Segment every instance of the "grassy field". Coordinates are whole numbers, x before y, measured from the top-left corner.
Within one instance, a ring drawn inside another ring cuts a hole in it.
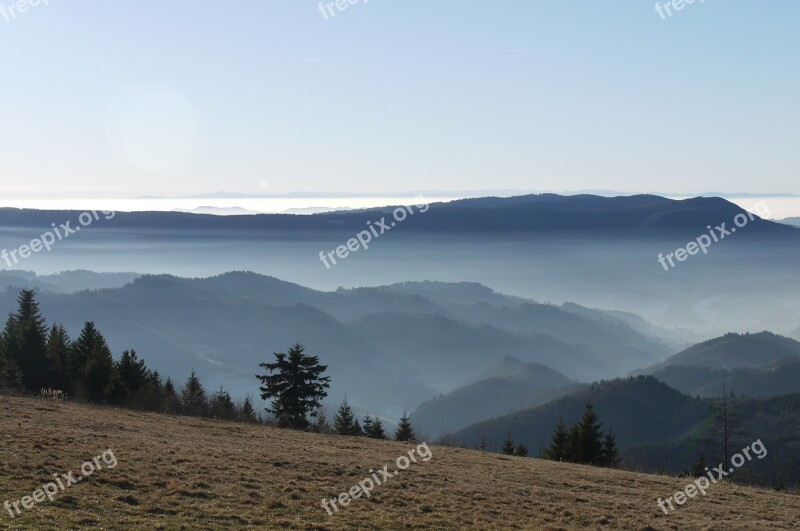
[[[688,480],[482,453],[477,451],[431,446],[432,459],[418,462],[375,488],[369,498],[361,497],[331,516],[320,506],[322,498],[333,498],[385,466],[394,471],[396,459],[415,446],[411,444],[301,433],[264,427],[22,398],[0,397],[0,501],[17,501],[60,475],[73,470],[78,477],[82,463],[111,449],[118,464],[111,469],[100,459],[102,469],[12,519],[7,510],[0,514],[0,527],[11,529],[55,529],[93,527],[104,529],[226,529],[249,528],[331,529],[603,529],[800,529],[800,496],[725,484],[714,484],[705,497],[695,497],[667,517],[656,505],[655,498],[668,496],[686,485]]]

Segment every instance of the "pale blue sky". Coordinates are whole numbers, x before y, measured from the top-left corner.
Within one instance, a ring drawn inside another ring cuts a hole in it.
[[[375,193],[414,190],[534,189],[573,190],[589,188],[686,193],[710,191],[800,193],[800,31],[800,3],[793,1],[698,0],[664,21],[647,0],[572,1],[374,0],[357,3],[325,20],[312,0],[209,1],[51,0],[7,20],[0,16],[0,194],[6,197],[128,197],[149,194],[192,194],[224,190],[244,193],[305,191]]]

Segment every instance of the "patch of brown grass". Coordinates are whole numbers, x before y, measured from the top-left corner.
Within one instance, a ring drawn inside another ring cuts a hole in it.
[[[356,500],[332,517],[319,506],[323,497],[331,499],[387,464],[393,469],[395,458],[407,453],[411,444],[317,435],[263,427],[64,403],[46,403],[32,399],[0,397],[0,501],[16,501],[52,479],[52,474],[78,470],[80,464],[111,448],[119,462],[115,469],[105,469],[12,520],[6,511],[0,514],[0,524],[10,529],[55,529],[93,527],[108,529],[236,529],[240,528],[343,529],[695,529],[800,529],[800,496],[726,484],[713,485],[706,496],[692,499],[668,517],[659,510],[654,501],[684,487],[688,480],[432,446],[433,460],[417,463],[373,491],[371,498]]]

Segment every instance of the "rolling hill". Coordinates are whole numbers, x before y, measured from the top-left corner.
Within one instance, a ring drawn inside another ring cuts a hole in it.
[[[423,403],[411,415],[412,422],[420,433],[435,435],[453,432],[477,422],[517,410],[535,406],[569,392],[576,384],[560,373],[541,364],[526,364],[512,357],[507,357],[499,364],[490,370],[479,380],[460,387],[450,392]]]
[[[490,448],[497,451],[508,434],[528,447],[532,455],[536,455],[550,444],[550,438],[560,419],[569,426],[581,418],[586,402],[590,400],[604,427],[614,435],[625,466],[650,471],[664,470],[671,473],[688,473],[701,455],[705,455],[707,464],[721,461],[719,448],[713,443],[710,429],[713,414],[720,408],[720,401],[687,396],[651,376],[638,376],[629,378],[595,383],[587,388],[545,404],[474,424],[453,434],[452,440],[471,446],[484,436]],[[746,469],[736,472],[740,480],[770,486],[797,484],[800,471],[800,393],[764,398],[728,398],[729,419],[737,419],[737,428],[730,442],[735,447],[760,439],[770,452],[758,468]]]
[[[766,367],[787,358],[800,358],[800,342],[768,332],[740,334],[731,333],[693,346],[648,369],[648,373],[661,368],[675,365],[707,367],[721,369]]]
[[[703,366],[691,366],[671,365],[652,373],[654,377],[687,395],[710,398],[723,396],[723,374],[725,378],[725,390],[729,394],[752,397],[769,397],[790,394],[800,393],[800,358],[790,358],[765,368],[737,368],[730,370],[715,369]]]
[[[415,445],[358,438],[328,436],[211,420],[144,413],[68,403],[0,396],[0,471],[0,489],[10,501],[19,500],[60,474],[78,470],[82,463],[111,449],[117,464],[112,468],[105,467],[12,520],[4,511],[3,523],[13,529],[99,528],[110,529],[354,529],[584,529],[797,529],[800,525],[800,496],[721,482],[667,517],[655,502],[685,487],[688,479],[596,468],[429,445],[431,459],[420,460],[362,497],[329,516],[320,501],[338,496],[386,465],[392,474],[398,457],[406,454]]]
[[[606,430],[610,428],[621,448],[637,445],[658,443],[687,436],[708,414],[710,406],[704,401],[686,396],[652,377],[639,376],[630,378],[595,383],[570,395],[537,407],[523,410],[472,425],[453,434],[456,440],[471,444],[485,436],[490,449],[499,449],[507,434],[511,434],[515,441],[524,443],[535,456],[549,444],[551,435],[560,419],[568,426],[580,419],[587,401],[591,401]]]

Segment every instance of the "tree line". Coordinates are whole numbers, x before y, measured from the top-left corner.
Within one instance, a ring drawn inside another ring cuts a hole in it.
[[[86,322],[77,338],[73,341],[62,324],[56,324],[48,328],[32,290],[22,290],[18,298],[18,310],[9,316],[0,337],[0,391],[37,394],[46,389],[56,389],[76,399],[149,411],[255,422],[258,416],[249,397],[241,404],[234,403],[229,393],[222,388],[212,394],[208,394],[193,371],[182,388],[178,391],[170,377],[163,381],[158,371],[148,369],[144,360],[139,358],[135,350],[125,350],[116,362],[104,337],[92,322]]]
[[[591,403],[587,401],[582,418],[568,430],[564,423],[560,420],[552,436],[550,446],[543,451],[542,457],[546,459],[604,467],[617,467],[620,461],[615,440],[611,432],[603,433],[601,423]]]

